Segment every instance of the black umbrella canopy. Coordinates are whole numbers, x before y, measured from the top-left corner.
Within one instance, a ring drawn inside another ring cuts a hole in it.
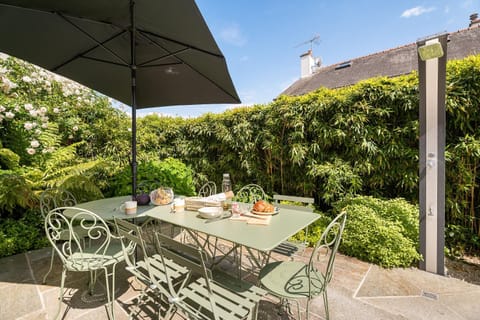
[[[132,196],[136,194],[136,109],[161,106],[218,103],[240,103],[228,72],[225,60],[194,1],[190,0],[50,0],[0,0],[0,51],[25,60],[80,83],[132,107]]]
[[[114,0],[77,1],[57,0],[0,0],[0,51],[18,57],[69,78],[128,105],[133,105],[131,88],[132,66],[136,66],[136,108],[211,103],[238,103],[239,99],[229,76],[225,60],[194,1],[188,0]]]

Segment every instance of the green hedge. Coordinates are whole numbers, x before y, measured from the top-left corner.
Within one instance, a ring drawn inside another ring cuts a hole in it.
[[[340,211],[346,210],[348,216],[342,242],[340,246],[340,251],[351,256],[386,267],[405,267],[413,265],[421,259],[418,249],[419,229],[418,220],[419,208],[402,199],[383,200],[370,197],[361,196],[343,200],[335,204],[335,210]]]

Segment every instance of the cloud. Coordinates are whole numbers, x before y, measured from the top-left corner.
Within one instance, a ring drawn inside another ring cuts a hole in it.
[[[235,46],[241,47],[247,43],[247,39],[246,38],[242,33],[239,26],[236,24],[231,24],[233,25],[227,27],[220,31],[220,38],[226,42]]]
[[[401,15],[402,18],[409,18],[415,16],[419,16],[421,15],[435,10],[435,8],[433,7],[426,8],[422,6],[419,6],[415,7],[405,10]]]

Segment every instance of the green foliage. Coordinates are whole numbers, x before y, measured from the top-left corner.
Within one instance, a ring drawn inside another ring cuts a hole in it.
[[[41,216],[32,212],[31,212],[20,219],[15,219],[9,218],[0,220],[0,258],[36,249],[42,248],[48,246],[48,241],[43,232],[43,220]]]
[[[354,256],[360,259],[377,264],[384,267],[404,267],[411,266],[421,258],[418,252],[418,222],[419,208],[402,199],[383,200],[370,197],[361,196],[353,198],[347,198],[335,204],[335,211],[345,210],[348,216],[340,251],[348,255]]]
[[[7,170],[11,170],[16,169],[19,167],[20,157],[15,153],[9,149],[5,148],[1,148],[0,151],[0,169]]]
[[[190,196],[195,194],[195,188],[193,180],[193,170],[179,160],[172,158],[168,158],[161,161],[157,160],[139,164],[137,168],[137,179],[138,185],[146,181],[150,183],[153,181],[156,186],[159,187],[163,186],[172,188],[175,194]],[[119,174],[114,177],[109,188],[112,192],[111,196],[123,195],[127,195],[131,194],[131,171],[130,167],[125,167]]]
[[[13,215],[15,210],[32,208],[36,204],[35,198],[30,185],[23,177],[14,173],[0,173],[0,212],[2,212],[2,217]]]

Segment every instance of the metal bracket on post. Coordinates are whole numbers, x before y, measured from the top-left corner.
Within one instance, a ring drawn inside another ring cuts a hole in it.
[[[419,169],[420,180],[419,191],[420,215],[420,251],[424,259],[420,263],[420,268],[427,271],[443,275],[445,274],[444,257],[445,195],[445,95],[447,39],[448,33],[443,33],[417,40],[419,75],[419,82],[420,100],[419,117],[420,129],[419,154],[420,158]]]

